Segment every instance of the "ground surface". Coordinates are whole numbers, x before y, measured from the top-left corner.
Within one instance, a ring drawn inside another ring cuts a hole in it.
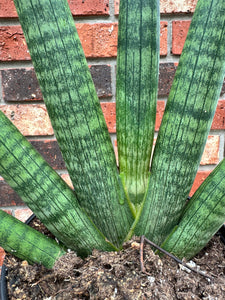
[[[211,280],[206,277],[192,271],[189,273],[181,268],[174,260],[165,256],[161,258],[153,253],[149,245],[144,244],[144,264],[147,274],[141,273],[140,262],[140,238],[136,238],[125,245],[123,251],[116,253],[117,252],[104,253],[94,250],[91,256],[83,260],[77,257],[75,253],[69,253],[59,261],[54,270],[50,271],[40,266],[29,266],[24,262],[8,256],[8,261],[9,279],[8,283],[9,293],[9,299],[41,299],[47,300],[74,299],[109,300],[114,299],[119,300],[158,299],[162,300],[179,299],[207,299],[220,300],[225,299],[225,248],[224,244],[220,242],[219,237],[214,237],[207,247],[193,260],[199,267],[201,271],[204,271],[215,279]],[[34,222],[36,227],[40,228],[40,224],[36,219]]]

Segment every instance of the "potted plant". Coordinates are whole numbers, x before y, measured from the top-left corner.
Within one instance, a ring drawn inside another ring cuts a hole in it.
[[[74,188],[73,192],[60,177],[43,159],[4,115],[0,113],[0,173],[9,184],[60,242],[46,237],[0,210],[0,245],[6,250],[31,263],[40,263],[49,269],[70,248],[82,257],[87,256],[94,249],[105,251],[118,251],[133,235],[144,236],[180,258],[189,259],[201,250],[225,221],[225,159],[220,163],[200,187],[189,202],[186,201],[199,165],[216,107],[225,74],[225,37],[224,33],[225,15],[225,4],[223,0],[199,0],[193,18],[171,90],[153,154],[152,150],[154,133],[159,66],[159,0],[120,0],[120,8],[118,42],[116,107],[119,166],[118,170],[113,149],[99,102],[68,5],[67,0],[14,0],[32,60],[54,130]]]

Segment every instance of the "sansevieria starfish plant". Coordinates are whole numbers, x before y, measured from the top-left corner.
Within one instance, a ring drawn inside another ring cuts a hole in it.
[[[0,210],[0,247],[31,263],[41,263],[48,268],[52,268],[56,260],[70,248],[82,256],[87,255],[95,248],[105,251],[116,251],[122,248],[123,243],[134,235],[144,235],[149,239],[181,258],[191,259],[209,240],[225,221],[225,159],[220,163],[187,203],[187,199],[197,171],[211,125],[225,74],[225,0],[199,0],[193,18],[172,86],[155,147],[152,152],[155,122],[159,67],[159,51],[160,23],[159,0],[120,0],[117,67],[116,104],[119,168],[117,165],[111,141],[95,89],[68,4],[66,0],[14,0],[35,70],[54,131],[74,187],[74,192],[45,161],[29,143],[11,122],[0,111],[0,174],[18,194],[28,206],[55,236],[59,242],[45,236]]]

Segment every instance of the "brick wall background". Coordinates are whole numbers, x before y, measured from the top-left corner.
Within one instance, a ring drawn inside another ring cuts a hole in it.
[[[13,0],[0,0],[0,108],[12,121],[49,163],[70,184],[69,178],[56,141],[32,65],[22,30],[19,23]],[[90,68],[105,118],[116,150],[115,97],[117,38],[117,28],[119,9],[119,0],[68,0],[76,25]],[[160,70],[156,127],[156,136],[159,128],[168,95],[187,33],[197,0],[161,0]],[[196,178],[191,193],[199,186],[215,166],[224,156],[225,112],[225,83],[224,83],[210,133]],[[22,220],[26,220],[31,212],[11,188],[0,178],[0,208]],[[4,256],[4,251],[0,248],[0,266]]]

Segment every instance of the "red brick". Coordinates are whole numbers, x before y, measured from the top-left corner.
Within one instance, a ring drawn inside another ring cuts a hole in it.
[[[189,28],[191,21],[187,20],[182,20],[184,21],[173,21],[172,24],[172,54],[176,55],[180,55],[182,52],[183,48],[186,38]]]
[[[192,196],[194,193],[203,182],[209,175],[212,172],[210,171],[198,171],[195,179],[191,190],[190,192],[190,196]]]
[[[21,209],[16,209],[15,212],[15,217],[21,221],[24,222],[33,214],[31,210],[28,208],[23,208]]]
[[[83,1],[68,0],[69,4],[72,14],[77,16],[90,15],[109,15],[109,0],[96,0],[98,1],[88,0]]]
[[[117,43],[118,23],[98,23],[94,24],[85,23],[81,24],[76,24],[77,29],[84,51],[86,58],[97,57],[116,57],[117,53]],[[30,57],[22,30],[20,26],[16,25],[17,26],[0,26],[0,34],[2,37],[0,44],[0,60],[5,61],[30,60]],[[167,55],[167,22],[162,22],[161,26],[160,55]]]
[[[99,0],[95,1],[91,0],[80,1],[68,0],[71,11],[74,16],[97,15],[109,15],[109,0]],[[14,4],[13,0],[0,0],[0,17],[5,18],[16,18],[18,17]]]
[[[0,61],[4,61],[23,60],[30,60],[30,56],[28,51],[23,33],[21,26],[17,25],[15,26],[1,26],[0,29],[0,34],[1,38],[0,45]]]
[[[0,17],[3,18],[16,18],[18,17],[15,6],[13,0],[0,0]]]
[[[40,105],[36,104],[25,104],[23,105],[0,105],[0,109],[14,124],[21,132],[24,136],[46,135],[52,135],[54,134],[48,114],[45,105],[41,104]]]
[[[168,26],[168,22],[163,21],[161,22],[160,23],[160,55],[162,56],[166,56],[167,54],[167,40],[168,28],[167,30]]]
[[[117,23],[97,23],[93,24],[85,23],[83,24],[76,24],[77,30],[83,47],[84,51],[86,57],[115,57],[117,53],[117,35],[118,27]]]
[[[170,0],[172,1],[165,0],[161,0],[160,3],[160,12],[163,13],[167,13],[171,14],[178,13],[193,13],[195,9],[197,2],[197,0],[183,0],[185,1],[177,0]],[[114,2],[115,12],[114,10],[115,15],[118,15],[119,13],[119,0],[114,0]]]
[[[215,165],[219,163],[219,152],[220,136],[216,135],[209,135],[207,141],[201,160],[201,165],[208,165],[213,164]]]
[[[158,99],[157,104],[156,120],[155,126],[155,130],[158,131],[160,127],[163,115],[165,108],[165,101],[159,100]]]
[[[85,23],[83,24],[78,24],[76,25],[78,32],[84,51],[86,57],[115,57],[117,54],[117,45],[118,23],[99,23],[93,24]],[[160,55],[167,55],[167,30],[168,22],[161,22],[160,39]]]
[[[101,107],[105,118],[109,133],[116,133],[116,104],[111,102],[103,102],[105,103],[101,103]]]
[[[214,130],[224,130],[225,128],[225,100],[219,100],[218,103],[217,107],[213,121],[211,129]]]
[[[4,260],[5,254],[5,253],[4,249],[0,247],[0,268],[2,265]]]

